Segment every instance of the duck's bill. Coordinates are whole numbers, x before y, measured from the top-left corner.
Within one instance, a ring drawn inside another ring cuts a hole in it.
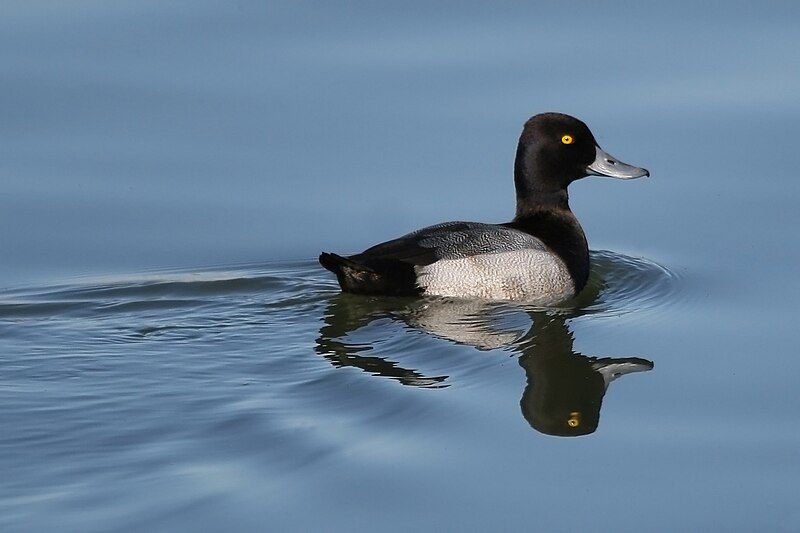
[[[654,363],[649,360],[636,357],[631,357],[627,358],[601,358],[592,363],[592,368],[603,376],[606,383],[607,384],[621,376],[632,373],[649,371],[654,368]]]
[[[596,158],[587,168],[587,174],[622,179],[632,179],[650,175],[648,170],[630,165],[622,162],[596,146]]]

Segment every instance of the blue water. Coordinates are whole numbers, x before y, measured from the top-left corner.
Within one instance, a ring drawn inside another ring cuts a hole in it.
[[[3,3],[0,23],[0,526],[1,531],[435,530],[799,530],[796,489],[800,473],[796,340],[800,212],[795,139],[800,138],[800,10],[795,3],[547,6],[479,3],[378,5],[238,2]],[[576,300],[551,309],[453,300],[363,298],[339,294],[334,279],[312,260],[320,250],[351,252],[428,224],[449,220],[505,221],[513,214],[512,164],[517,137],[525,118],[547,109],[570,113],[586,121],[603,147],[626,162],[647,167],[653,178],[626,182],[589,178],[571,186],[571,203],[594,249],[591,285]]]

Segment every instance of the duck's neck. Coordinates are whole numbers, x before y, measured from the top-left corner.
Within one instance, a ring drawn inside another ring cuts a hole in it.
[[[517,202],[517,218],[524,217],[529,211],[538,209],[544,206],[569,211],[567,187],[571,181],[565,169],[549,160],[541,151],[530,150],[523,131],[517,150],[514,168],[514,178]]]
[[[590,265],[588,245],[583,229],[568,205],[568,193],[563,187],[560,191],[554,191],[536,198],[517,196],[517,213],[514,220],[508,225],[537,237],[551,250],[563,260],[575,284],[576,293],[581,291],[588,281]]]

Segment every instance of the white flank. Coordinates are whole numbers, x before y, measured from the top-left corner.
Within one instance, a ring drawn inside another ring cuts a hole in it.
[[[442,260],[426,266],[415,267],[418,286],[425,289],[425,294],[450,297],[481,298],[495,300],[514,300],[549,305],[571,298],[575,292],[574,284],[564,263],[556,256],[546,251],[533,249],[523,249],[514,251],[479,255],[456,259]]]

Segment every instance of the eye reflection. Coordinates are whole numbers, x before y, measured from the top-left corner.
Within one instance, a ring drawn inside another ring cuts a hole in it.
[[[578,412],[572,412],[574,413],[570,413],[570,417],[567,421],[567,425],[570,427],[574,428],[579,426],[580,424],[580,413]]]
[[[329,300],[315,350],[337,367],[356,367],[370,374],[394,379],[404,385],[432,388],[448,387],[448,375],[428,376],[417,370],[403,367],[395,359],[402,360],[405,354],[400,350],[391,354],[376,353],[370,340],[369,327],[372,322],[383,319],[396,320],[413,329],[450,342],[472,346],[480,350],[504,349],[515,354],[528,380],[519,403],[522,415],[532,428],[544,434],[556,436],[578,436],[593,433],[598,427],[603,398],[611,382],[623,375],[652,370],[652,361],[635,357],[599,357],[582,355],[573,350],[573,336],[568,325],[571,315],[518,308],[499,307],[478,301],[401,299],[397,298],[373,299],[339,293]]]

